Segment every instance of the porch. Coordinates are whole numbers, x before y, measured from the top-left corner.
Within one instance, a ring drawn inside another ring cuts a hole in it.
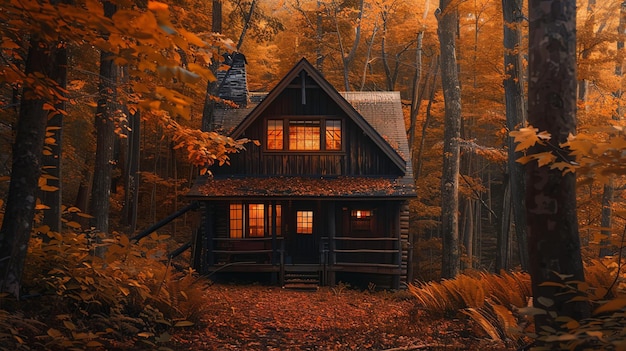
[[[355,273],[363,275],[378,286],[387,286],[394,289],[400,288],[402,277],[407,277],[407,259],[412,253],[408,242],[399,238],[381,237],[334,237],[322,236],[319,240],[319,248],[315,259],[307,262],[295,262],[290,254],[284,237],[234,238],[211,238],[195,248],[203,247],[207,249],[195,250],[193,260],[201,273],[210,276],[225,273],[268,273],[271,277],[271,282],[284,287],[299,277],[306,276],[309,281],[314,280],[321,286],[334,286],[343,273]]]

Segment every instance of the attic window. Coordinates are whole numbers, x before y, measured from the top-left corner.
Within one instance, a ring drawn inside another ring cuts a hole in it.
[[[293,120],[289,122],[289,150],[320,150],[320,121],[308,120]]]
[[[342,151],[342,121],[337,119],[322,119],[271,119],[267,121],[266,138],[266,149],[270,150],[313,151],[323,150],[330,151]]]
[[[269,120],[267,128],[267,149],[272,150],[283,150],[283,120]]]

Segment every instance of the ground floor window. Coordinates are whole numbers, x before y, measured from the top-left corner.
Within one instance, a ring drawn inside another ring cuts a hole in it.
[[[297,211],[296,218],[297,234],[313,234],[313,211]]]
[[[266,230],[266,228],[272,228],[272,212],[275,207],[276,213],[276,235],[282,235],[282,212],[281,205],[266,205],[262,203],[251,203],[247,204],[239,203],[231,203],[229,213],[229,238],[262,237],[273,234],[271,230]]]

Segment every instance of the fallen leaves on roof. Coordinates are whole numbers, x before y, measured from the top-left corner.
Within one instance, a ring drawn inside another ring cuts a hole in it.
[[[262,178],[208,178],[196,184],[190,192],[189,196],[216,197],[239,196],[290,196],[305,197],[309,196],[342,197],[394,196],[412,196],[415,190],[413,186],[395,178],[352,177],[264,177]]]

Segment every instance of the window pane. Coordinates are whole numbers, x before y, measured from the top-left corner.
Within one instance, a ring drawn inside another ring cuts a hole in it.
[[[267,128],[267,150],[283,150],[283,120],[269,120]]]
[[[289,150],[320,150],[320,121],[289,121]]]
[[[325,143],[326,150],[341,150],[341,120],[326,120],[326,138]]]
[[[248,229],[249,237],[264,237],[264,204],[248,204]]]
[[[281,205],[276,205],[276,235],[278,236],[282,236],[282,214]],[[270,204],[268,213],[270,226],[272,225],[272,208],[273,208]]]
[[[313,211],[297,211],[297,234],[313,234]]]
[[[231,238],[243,238],[243,204],[230,204],[230,227],[229,234]]]

